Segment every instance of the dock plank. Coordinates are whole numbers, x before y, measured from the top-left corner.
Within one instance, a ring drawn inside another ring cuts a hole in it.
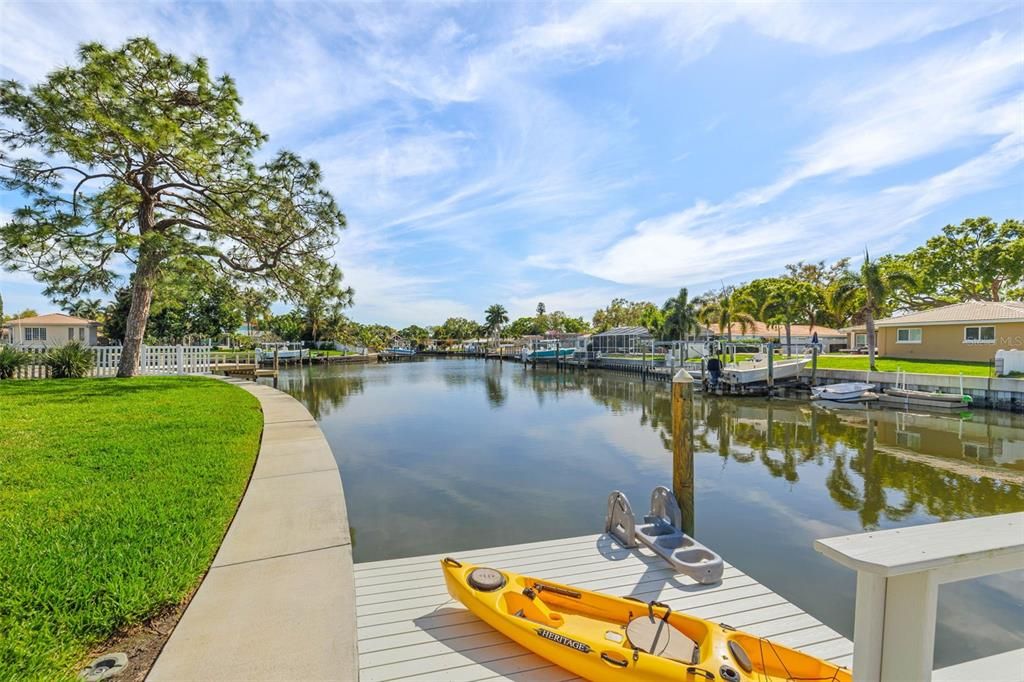
[[[538,680],[542,682],[569,682],[577,677],[535,655],[483,623],[447,594],[439,563],[444,554],[355,564],[360,677],[365,682],[389,682],[393,680],[448,680],[455,682],[486,680]],[[721,583],[703,586],[685,576],[676,575],[663,561],[644,550],[626,550],[601,534],[580,537],[449,553],[460,560],[487,565],[621,596],[632,596],[645,600],[656,599],[700,617],[729,624],[844,665],[852,660],[852,642],[728,563]]]

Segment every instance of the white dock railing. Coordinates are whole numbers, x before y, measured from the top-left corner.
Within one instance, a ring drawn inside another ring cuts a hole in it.
[[[208,346],[150,346],[142,345],[140,357],[140,375],[178,375],[211,373],[211,352]],[[121,346],[93,346],[94,366],[88,376],[100,377],[116,375],[122,352]],[[17,370],[14,378],[25,379],[49,378],[49,370],[41,361],[44,354],[50,349],[22,349],[40,358]]]
[[[1016,570],[1024,569],[1024,512],[822,539],[815,541],[815,549],[836,561],[857,571],[853,671],[855,682],[909,680],[928,681],[932,678],[938,588],[941,584]]]

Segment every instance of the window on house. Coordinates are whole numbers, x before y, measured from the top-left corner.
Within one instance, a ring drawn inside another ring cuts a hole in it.
[[[75,328],[69,326],[68,331],[68,340],[73,342],[74,338]]]
[[[902,328],[897,330],[897,343],[921,343],[922,337],[922,330],[919,328]]]
[[[85,341],[85,328],[79,328],[79,341]]]
[[[867,345],[867,333],[856,333],[855,336],[855,341],[854,343],[855,347],[862,347]]]
[[[964,340],[965,343],[995,343],[995,330],[994,326],[971,326],[965,327]]]
[[[46,328],[36,328],[26,327],[24,330],[24,335],[25,341],[47,341]]]

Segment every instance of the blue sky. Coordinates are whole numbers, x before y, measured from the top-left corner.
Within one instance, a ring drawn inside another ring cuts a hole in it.
[[[531,314],[537,303],[587,317],[616,296],[660,302],[684,285],[693,293],[778,272],[787,263],[910,249],[951,221],[982,214],[1000,218],[1024,216],[1024,7],[1019,3],[746,3],[672,4],[416,3],[359,4],[159,3],[76,4],[0,3],[0,76],[33,83],[52,68],[72,61],[76,44],[93,39],[115,46],[131,35],[150,35],[167,51],[208,57],[213,70],[235,76],[247,115],[271,135],[269,149],[286,147],[317,159],[350,222],[335,255],[356,295],[355,320],[436,325],[452,314],[478,318],[489,303],[502,302],[514,316]],[[0,287],[7,309],[53,309],[27,274],[0,273]],[[0,196],[0,219],[20,204],[11,194]]]

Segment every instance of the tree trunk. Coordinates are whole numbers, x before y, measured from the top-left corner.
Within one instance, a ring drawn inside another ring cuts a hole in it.
[[[117,377],[130,377],[138,375],[141,350],[150,311],[157,274],[157,258],[151,254],[141,254],[133,280],[131,305],[127,319],[123,346],[117,373]]]
[[[869,357],[869,371],[875,371],[876,342],[875,335],[874,315],[872,310],[869,306],[865,311],[865,318]]]
[[[785,325],[786,330],[787,346],[787,356],[792,356],[791,337],[791,324],[787,321]]]

